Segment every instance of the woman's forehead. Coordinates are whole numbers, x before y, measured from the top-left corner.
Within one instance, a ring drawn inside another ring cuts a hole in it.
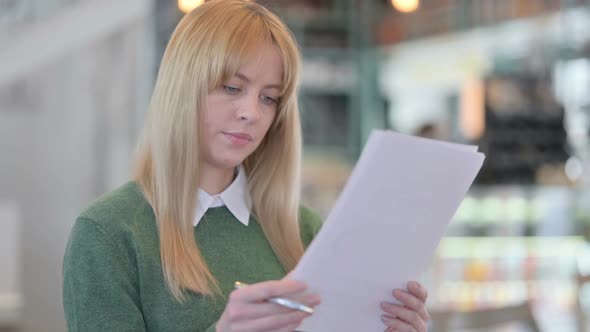
[[[272,75],[275,82],[273,83],[284,85],[286,67],[285,64],[285,60],[277,45],[266,43],[252,47],[240,56],[240,61],[232,68],[225,68],[228,70],[227,74],[232,77],[235,76],[245,76],[246,79],[250,79],[258,73],[274,73],[277,75]]]

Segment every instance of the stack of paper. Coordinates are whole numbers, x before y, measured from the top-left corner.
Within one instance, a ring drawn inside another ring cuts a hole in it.
[[[389,131],[373,131],[344,189],[320,231],[293,272],[292,278],[307,282],[311,291],[320,294],[323,302],[298,330],[309,332],[342,331],[383,331],[385,327],[380,319],[382,312],[379,302],[386,301],[395,302],[391,292],[395,288],[405,288],[407,280],[417,280],[430,261],[435,250],[448,225],[482,165],[485,156],[477,151],[477,147],[453,144],[399,134]]]

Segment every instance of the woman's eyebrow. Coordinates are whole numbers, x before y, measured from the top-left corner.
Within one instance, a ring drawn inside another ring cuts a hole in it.
[[[251,83],[251,80],[245,75],[239,72],[234,75],[234,76],[243,81],[247,83]],[[270,88],[275,89],[282,90],[282,85],[280,84],[268,84],[270,85],[265,85],[264,88]]]

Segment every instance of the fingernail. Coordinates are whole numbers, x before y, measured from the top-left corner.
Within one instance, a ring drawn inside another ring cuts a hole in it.
[[[387,302],[381,302],[380,305],[382,309],[387,309],[391,307],[391,304]]]
[[[313,296],[310,300],[310,301],[312,304],[313,305],[317,305],[321,303],[321,299],[319,295],[315,295],[317,296]]]
[[[383,321],[387,323],[388,322],[392,321],[394,319],[391,316],[383,315],[381,317]]]

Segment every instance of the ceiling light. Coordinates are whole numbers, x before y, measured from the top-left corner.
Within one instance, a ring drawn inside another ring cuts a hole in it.
[[[419,0],[391,0],[391,2],[394,8],[399,11],[403,13],[409,13],[414,11],[418,9],[419,5]]]
[[[191,11],[195,8],[199,6],[204,3],[204,0],[178,0],[178,7],[182,12],[187,13]]]

